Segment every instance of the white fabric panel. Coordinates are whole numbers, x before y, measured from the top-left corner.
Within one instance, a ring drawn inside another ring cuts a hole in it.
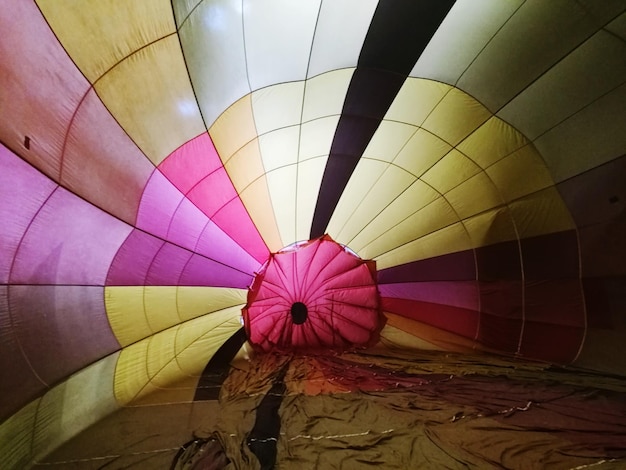
[[[502,110],[498,115],[525,134],[529,139],[533,140],[568,117],[622,83],[626,80],[626,43],[602,29],[534,83]]]
[[[392,162],[418,129],[414,126],[402,123],[384,120],[380,124],[373,136],[364,152],[363,157]]]
[[[626,148],[626,83],[574,115],[536,140],[535,145],[543,157],[556,183],[623,155]],[[567,158],[562,157],[567,154]]]
[[[302,113],[302,109],[304,88],[304,81],[300,82],[287,83],[269,87],[253,92],[251,96],[254,119],[258,135],[262,135],[266,133],[283,127],[292,126],[300,123]]]
[[[297,163],[299,131],[299,126],[294,126],[270,132],[259,137],[259,146],[265,171],[269,172],[275,169],[288,165]]]
[[[356,66],[362,46],[377,4],[377,0],[345,0],[339,1],[327,0],[322,2],[321,9],[315,33],[309,67],[308,78],[331,70]]]
[[[458,0],[442,23],[412,70],[410,76],[427,78],[440,81],[454,85],[463,73],[476,57],[502,26],[525,0]]]
[[[553,0],[549,1],[526,1],[516,13],[494,36],[458,81],[458,86],[476,98],[495,113],[518,93],[553,66],[591,35],[611,17],[591,16],[580,3],[567,0]]]
[[[241,0],[217,0],[200,4],[192,13],[179,32],[186,63],[197,98],[207,127],[211,126],[218,116],[233,103],[250,91],[247,76],[241,13]]]
[[[250,86],[253,91],[269,85],[283,82],[304,80],[306,76],[316,21],[321,0],[301,0],[296,2],[289,0],[247,0],[244,6],[244,28],[246,53]]]
[[[331,117],[317,119],[303,124],[301,128],[299,155],[299,161],[303,161],[314,157],[325,156],[329,154],[337,124],[339,120],[339,116],[329,116]]]
[[[347,90],[355,69],[350,68],[327,73],[306,81],[304,105],[302,121],[306,122],[317,118],[340,114],[342,110]]]

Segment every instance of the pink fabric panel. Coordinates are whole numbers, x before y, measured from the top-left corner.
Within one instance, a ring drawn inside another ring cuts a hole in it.
[[[56,184],[0,144],[0,206],[0,219],[2,226],[0,230],[0,284],[8,283],[11,268],[15,254],[21,239],[37,212],[57,186]]]
[[[159,169],[183,194],[187,194],[198,182],[211,173],[221,167],[221,161],[208,134],[204,133],[181,146],[171,154],[159,165]]]
[[[0,286],[0,351],[3,351],[0,355],[0,422],[17,411],[24,405],[32,400],[42,393],[46,387],[36,376],[23,354],[13,326],[8,304],[8,285]]]
[[[161,238],[166,239],[171,221],[184,196],[156,169],[152,175],[144,191],[138,213],[136,227]]]
[[[75,111],[90,85],[71,60],[50,29],[33,0],[5,3],[3,8],[10,8],[11,13],[0,16],[0,29],[2,36],[0,43],[0,98],[2,109],[0,116],[0,141],[55,180],[59,179],[61,154],[69,124]],[[30,138],[30,148],[26,150],[24,143],[26,135]]]
[[[187,194],[190,200],[194,202],[202,211],[210,217],[212,217],[234,198],[239,198],[224,168],[219,168],[199,181]]]
[[[480,305],[478,283],[474,281],[436,281],[434,282],[421,282],[390,284],[379,285],[379,291],[381,296],[407,299],[452,306],[474,310],[478,310]]]
[[[107,277],[106,285],[137,286],[144,285],[146,281],[148,271],[155,257],[165,242],[142,231],[134,229],[117,252],[109,271]],[[166,285],[175,285],[176,279],[172,279]]]
[[[84,197],[93,204],[131,224],[134,224],[143,190],[154,168],[152,164],[118,124],[104,106],[92,88],[78,109],[69,133],[63,159],[61,183],[70,190]]]
[[[14,284],[61,284],[104,285],[108,269],[118,249],[131,231],[131,227],[98,209],[62,188],[58,188],[51,196],[34,219],[17,252],[13,271],[9,281]]]
[[[182,247],[195,251],[200,237],[209,221],[207,217],[192,203],[187,199],[182,199],[176,210],[172,216],[169,229],[165,238],[169,241]],[[216,250],[215,246],[212,250]]]

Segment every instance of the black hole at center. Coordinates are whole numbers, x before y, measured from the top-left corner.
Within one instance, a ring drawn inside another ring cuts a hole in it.
[[[291,307],[291,314],[293,323],[298,325],[302,324],[306,321],[308,314],[308,310],[305,304],[301,302],[294,302]]]

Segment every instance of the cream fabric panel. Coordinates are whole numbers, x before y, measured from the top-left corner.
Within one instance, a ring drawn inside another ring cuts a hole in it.
[[[305,86],[304,104],[302,118],[302,122],[307,122],[319,118],[341,114],[348,87],[354,72],[354,68],[350,68],[326,73],[307,80]]]
[[[315,158],[321,156],[326,156],[329,154],[333,139],[340,116],[331,116],[329,117],[316,119],[305,123],[301,126],[299,154],[299,161],[302,162],[311,158]],[[321,183],[321,175],[318,184],[318,188]]]
[[[109,70],[141,48],[175,32],[176,28],[169,0],[135,0],[128,2],[121,1],[85,0],[37,0],[38,5],[57,37],[79,68],[92,84]]]
[[[264,241],[271,252],[276,252],[285,246],[281,237],[273,210],[274,210],[269,192],[266,178],[262,177],[257,179],[240,192],[240,197],[242,200]]]
[[[296,200],[296,240],[301,241],[309,239],[313,215],[317,201],[317,197],[328,158],[328,154],[321,157],[308,159],[299,163],[297,175]]]
[[[296,186],[298,171],[296,164],[279,168],[266,174],[267,182],[272,203],[273,210],[283,246],[285,246],[297,241],[296,236],[296,194],[297,190]]]
[[[453,149],[439,161],[421,177],[421,180],[433,187],[434,189],[443,194],[459,185],[468,179],[479,173],[481,170],[474,162],[458,151]]]
[[[177,383],[191,376],[199,376],[211,357],[229,337],[241,328],[240,317],[240,307],[231,307],[224,310],[192,320],[156,334],[123,349],[116,366],[114,384],[114,395],[120,405],[127,405],[144,397],[152,392]]]
[[[448,153],[452,148],[450,145],[432,133],[423,129],[418,129],[393,161],[393,163],[418,177],[422,175]]]
[[[389,162],[393,162],[400,151],[418,130],[415,126],[403,123],[387,120],[383,120],[374,134],[363,154],[362,158],[369,158]]]
[[[292,126],[300,123],[302,112],[304,89],[304,81],[286,83],[267,87],[252,93],[251,100],[255,123],[258,134],[262,135],[271,131],[285,127]]]
[[[277,129],[267,133],[259,137],[259,147],[265,172],[270,172],[277,169],[297,163],[300,134],[300,126],[292,126],[287,128]]]
[[[138,51],[105,74],[95,85],[97,93],[116,119],[153,163],[157,165],[179,146],[206,131],[191,86],[177,35],[171,35]]]
[[[508,205],[513,215],[520,239],[566,230],[575,229],[575,224],[558,191],[554,186],[517,200]]]
[[[463,182],[446,193],[445,197],[461,220],[504,204],[502,198],[498,190],[491,180],[485,172],[480,172]]]
[[[224,165],[238,151],[257,137],[257,133],[254,120],[250,95],[246,95],[226,109],[209,129],[209,133],[220,157]]]
[[[386,119],[421,126],[433,110],[452,88],[452,87],[446,84],[424,79],[409,77],[404,83],[386,114]]]
[[[462,222],[471,240],[471,247],[475,248],[502,242],[515,240],[519,237],[513,219],[513,215],[507,206],[502,206],[469,218]]]

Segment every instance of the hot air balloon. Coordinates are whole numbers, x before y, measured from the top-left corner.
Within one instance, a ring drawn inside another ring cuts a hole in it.
[[[626,210],[626,5],[625,1],[441,0],[132,0],[1,0],[0,21],[0,468],[286,468],[617,468],[626,465]]]

